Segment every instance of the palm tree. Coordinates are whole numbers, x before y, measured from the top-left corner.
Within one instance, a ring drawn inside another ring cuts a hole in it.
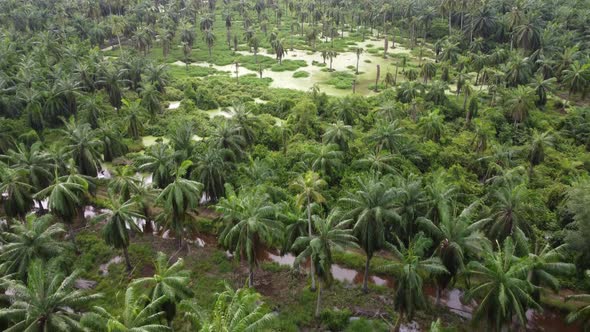
[[[521,47],[526,50],[530,51],[534,51],[540,48],[542,43],[541,36],[541,31],[539,27],[531,22],[526,23],[515,27],[514,31],[514,35],[516,38],[516,43]]]
[[[522,326],[526,326],[526,311],[529,307],[540,309],[539,305],[531,296],[534,287],[527,279],[528,266],[526,260],[520,259],[514,256],[515,249],[511,240],[507,239],[502,247],[495,253],[485,253],[483,262],[471,261],[468,265],[469,271],[480,283],[471,287],[465,295],[466,300],[470,301],[475,298],[481,299],[472,317],[475,322],[484,322],[490,328],[496,331],[500,331],[512,322],[515,315]]]
[[[559,289],[560,284],[557,276],[564,276],[573,275],[577,269],[574,264],[564,262],[567,244],[552,248],[548,243],[540,249],[536,245],[533,253],[529,253],[528,260],[530,264],[530,270],[528,276],[528,280],[535,288],[532,295],[533,299],[538,302],[540,301],[540,287],[544,285],[549,287],[556,293]]]
[[[122,249],[126,263],[127,271],[130,272],[132,267],[128,252],[128,248],[130,243],[129,234],[129,230],[137,232],[141,232],[141,231],[135,221],[144,217],[136,210],[138,210],[136,201],[131,199],[126,201],[122,201],[110,195],[108,202],[108,212],[102,214],[96,217],[98,220],[102,220],[106,219],[106,223],[102,231],[105,242],[109,245],[116,249]]]
[[[420,118],[418,123],[418,127],[423,133],[426,138],[438,143],[442,136],[445,131],[444,119],[444,115],[442,115],[438,109],[435,109],[426,116]]]
[[[197,179],[204,187],[204,191],[208,199],[215,202],[226,193],[225,192],[224,185],[226,181],[227,175],[231,165],[227,161],[231,157],[231,152],[222,148],[209,147],[207,150],[197,156],[193,170],[191,172],[191,178]]]
[[[429,79],[431,79],[435,77],[437,69],[437,67],[435,63],[428,61],[422,65],[421,70],[421,76],[422,76],[424,80],[424,84],[427,84]]]
[[[354,192],[350,193],[345,197],[339,200],[345,212],[345,218],[349,218],[353,220],[354,224],[353,229],[354,234],[366,255],[366,259],[363,283],[363,292],[368,293],[368,282],[370,261],[376,251],[386,248],[385,231],[386,225],[399,219],[399,215],[393,210],[393,205],[395,196],[395,192],[393,188],[388,188],[385,183],[375,178],[368,178],[364,179],[358,178],[359,189]]]
[[[466,262],[471,258],[478,257],[481,252],[491,251],[491,245],[483,233],[482,228],[487,221],[486,219],[473,221],[474,213],[474,209],[479,206],[479,202],[475,202],[464,209],[458,216],[453,216],[447,209],[439,218],[438,224],[426,218],[419,218],[418,222],[433,238],[438,245],[435,252],[448,272],[448,274],[438,276],[437,281],[437,305],[439,302],[441,288],[445,288],[449,282],[454,281],[459,274],[465,271]]]
[[[518,248],[525,245],[527,239],[526,234],[531,233],[530,225],[525,218],[526,214],[526,206],[527,198],[529,194],[527,188],[523,185],[515,185],[507,183],[493,192],[494,201],[491,207],[492,213],[489,230],[489,236],[494,241],[502,241],[508,237],[512,237],[514,242]]]
[[[211,144],[209,145],[221,149],[225,149],[232,152],[233,156],[240,157],[244,154],[244,149],[246,146],[246,140],[242,134],[242,128],[235,125],[229,121],[225,120],[215,126],[212,133],[210,137]]]
[[[8,331],[80,331],[79,320],[79,315],[76,309],[102,296],[98,294],[87,295],[84,291],[74,290],[74,284],[82,271],[76,271],[66,277],[60,273],[48,269],[39,261],[34,261],[28,269],[28,275],[27,284],[19,280],[4,279],[3,288],[12,290],[7,296],[11,306],[0,309],[0,316],[11,323]]]
[[[110,16],[111,20],[110,21],[111,33],[117,37],[117,41],[119,46],[120,51],[122,49],[122,45],[121,42],[120,37],[124,32],[126,28],[127,22],[126,24],[126,20],[123,16],[114,15]]]
[[[64,252],[65,246],[63,242],[59,241],[59,237],[65,232],[62,225],[58,223],[52,224],[52,219],[50,215],[36,218],[31,214],[26,220],[24,224],[19,223],[15,223],[10,226],[10,231],[1,233],[1,237],[5,243],[1,248],[0,253],[0,271],[5,275],[9,275],[13,273],[21,280],[26,280],[27,270],[32,262],[38,259],[47,262],[52,258],[57,257]]]
[[[182,308],[195,330],[199,328],[201,332],[209,332],[224,331],[241,332],[266,330],[276,319],[276,314],[268,312],[267,306],[262,302],[259,294],[248,288],[242,288],[235,291],[226,283],[224,292],[217,294],[217,299],[213,307],[214,308],[210,316],[206,314],[198,307],[194,301],[183,301],[181,304]]]
[[[105,88],[109,96],[109,101],[113,107],[118,109],[121,107],[122,91],[126,82],[125,76],[128,72],[126,70],[117,68],[113,65],[109,64],[105,68],[101,70],[101,78],[97,82],[100,86]]]
[[[311,166],[311,170],[329,178],[335,175],[336,171],[341,167],[342,163],[343,153],[339,149],[338,145],[334,144],[323,144],[315,149],[303,154],[302,158],[310,160]]]
[[[211,63],[212,59],[212,47],[213,47],[216,40],[216,37],[212,30],[208,29],[204,31],[204,33],[203,38],[208,48],[209,56],[209,60]]]
[[[359,65],[360,57],[364,50],[363,49],[363,48],[358,47],[354,49],[356,56],[356,67],[355,74],[358,75],[359,73]]]
[[[276,59],[279,60],[279,65],[283,64],[282,63],[282,60],[283,58],[287,53],[286,49],[284,47],[284,43],[282,39],[278,39],[273,43],[272,47],[276,56]]]
[[[28,183],[28,175],[25,169],[11,169],[0,163],[0,193],[6,193],[1,197],[2,205],[7,216],[12,218],[16,217],[23,219],[34,204],[32,193],[34,188]]]
[[[582,65],[577,61],[572,63],[568,69],[563,70],[562,75],[562,81],[564,85],[568,88],[569,96],[577,93],[581,93],[584,98],[590,85],[590,65],[586,64]]]
[[[74,220],[79,214],[80,209],[85,205],[85,196],[89,191],[90,185],[88,181],[84,178],[75,174],[58,177],[56,173],[54,183],[46,188],[34,195],[35,199],[39,199],[48,198],[48,206],[50,213],[56,216],[69,226],[69,236],[75,244],[75,239],[73,229]]]
[[[192,166],[191,160],[185,160],[177,169],[175,173],[175,177],[174,181],[167,185],[155,200],[164,207],[164,211],[163,218],[169,229],[174,233],[177,238],[178,244],[178,249],[182,248],[182,239],[185,229],[186,224],[193,216],[194,211],[198,206],[200,200],[203,187],[201,183],[183,178],[186,173],[188,168]]]
[[[528,58],[522,58],[518,56],[514,56],[506,65],[505,72],[505,79],[508,85],[512,87],[528,83],[529,80],[532,75],[531,66],[530,62]]]
[[[332,50],[328,50],[327,55],[330,61],[329,66],[329,71],[333,71],[333,66],[332,68],[333,63],[333,59],[337,57],[338,55],[338,53],[336,51]]]
[[[182,43],[186,43],[191,49],[193,47],[195,39],[195,31],[194,26],[193,26],[188,22],[183,22],[180,27],[180,40]]]
[[[339,146],[340,150],[346,153],[349,149],[348,142],[354,138],[354,134],[352,126],[344,124],[344,122],[339,120],[335,123],[328,126],[328,127],[322,136],[324,143],[335,144]]]
[[[66,123],[66,129],[62,130],[65,140],[65,149],[71,156],[77,168],[78,173],[92,177],[96,177],[101,166],[100,165],[101,154],[100,152],[101,142],[97,139],[96,134],[91,128],[89,124],[77,124],[73,122]]]
[[[190,280],[190,272],[184,268],[184,261],[181,257],[169,266],[169,260],[164,253],[158,251],[154,266],[155,268],[155,274],[150,277],[144,277],[133,280],[128,286],[138,292],[147,292],[151,302],[162,301],[158,309],[164,311],[169,327],[176,314],[176,304],[182,300],[189,298],[193,294],[189,286]]]
[[[150,147],[143,155],[138,157],[137,162],[139,171],[152,173],[153,184],[158,188],[164,188],[170,184],[175,179],[172,175],[175,167],[174,158],[174,152],[165,144],[160,143]]]
[[[590,325],[589,320],[590,322],[590,294],[576,294],[574,295],[570,295],[566,297],[565,301],[578,301],[586,303],[576,310],[569,313],[566,318],[567,323],[571,324],[572,323],[578,321],[582,322],[586,332]]]
[[[417,310],[425,309],[427,306],[426,298],[423,292],[423,280],[432,276],[437,276],[449,273],[448,272],[438,257],[424,258],[428,250],[432,246],[432,241],[419,233],[410,243],[407,247],[398,239],[399,250],[396,246],[391,246],[391,251],[395,257],[395,261],[381,265],[380,270],[392,272],[396,276],[397,280],[394,305],[395,310],[400,313],[396,326],[399,327],[404,319],[411,320]]]
[[[141,104],[141,99],[137,99],[133,101],[130,101],[124,98],[122,101],[123,106],[121,112],[124,116],[124,121],[127,125],[127,132],[129,136],[135,140],[138,140],[140,137],[143,129],[144,117],[144,109]]]
[[[534,79],[529,85],[535,92],[537,96],[537,100],[536,102],[537,106],[545,106],[547,102],[547,94],[553,90],[556,80],[555,76],[547,79],[546,80],[542,74],[537,74]]]
[[[244,103],[238,102],[237,103],[233,103],[232,108],[227,111],[231,116],[232,121],[236,124],[239,129],[240,134],[243,136],[247,144],[254,144],[256,136],[255,131],[260,125],[260,121],[258,117],[245,107]]]
[[[548,131],[541,133],[535,130],[533,133],[530,144],[528,156],[529,162],[529,178],[533,173],[533,168],[543,162],[545,158],[545,151],[546,147],[551,147],[554,143],[554,137]]]
[[[364,170],[368,170],[378,175],[383,175],[395,173],[397,171],[393,165],[394,161],[396,161],[396,157],[388,152],[382,151],[370,151],[362,158],[355,161],[354,163],[359,169]]]
[[[40,141],[28,147],[24,144],[20,144],[13,149],[9,149],[5,156],[0,156],[0,159],[5,159],[9,166],[14,169],[20,169],[25,171],[28,178],[27,183],[31,185],[31,189],[35,192],[39,191],[51,183],[53,175],[51,171],[53,168],[53,162],[50,155],[43,150]],[[39,206],[42,211],[42,206],[39,201]]]
[[[290,185],[291,189],[298,193],[296,199],[298,206],[306,206],[308,226],[308,236],[312,237],[312,220],[311,215],[312,203],[321,204],[325,202],[325,199],[321,192],[327,185],[326,181],[323,180],[318,173],[310,171],[302,175],[300,175]],[[311,290],[315,291],[316,287],[315,282],[315,266],[311,264],[311,277],[312,281]]]
[[[142,107],[146,109],[150,115],[152,119],[158,114],[162,111],[161,103],[162,95],[153,84],[145,82],[139,89],[141,99],[139,100]]]
[[[530,87],[520,86],[515,89],[507,90],[504,99],[504,105],[509,111],[515,125],[523,122],[527,119],[529,112],[535,108],[535,93]]]
[[[160,64],[148,63],[145,68],[145,76],[146,74],[145,80],[155,87],[158,92],[162,94],[165,93],[165,88],[168,83],[170,79],[170,75],[168,71],[168,66],[165,64]]]
[[[369,132],[368,139],[369,141],[374,143],[377,151],[382,151],[385,147],[390,153],[398,152],[402,142],[405,138],[405,129],[401,127],[398,120],[392,121],[381,121],[377,123],[373,129]]]
[[[133,288],[128,288],[125,293],[124,307],[123,312],[119,315],[111,313],[103,307],[93,306],[93,312],[85,313],[80,322],[82,326],[92,331],[103,332],[117,331],[126,332],[151,332],[170,331],[170,328],[159,323],[160,319],[164,316],[164,312],[160,311],[162,304],[166,301],[166,297],[162,296],[150,302],[146,305],[144,299],[139,296]]]
[[[322,279],[326,285],[330,285],[332,278],[331,268],[332,264],[332,250],[341,250],[351,247],[359,247],[356,243],[357,239],[351,234],[352,230],[347,229],[352,220],[340,220],[340,211],[334,209],[325,219],[318,216],[313,216],[314,226],[316,234],[311,237],[307,236],[302,236],[297,239],[293,245],[293,250],[300,252],[294,262],[294,266],[298,266],[307,259],[311,259],[311,264],[316,266],[315,270],[318,276],[318,290],[315,314],[316,318],[320,316],[321,288]]]
[[[139,181],[136,177],[136,173],[134,167],[127,165],[119,168],[115,168],[114,172],[114,177],[110,181],[108,185],[109,193],[113,193],[120,197],[124,201],[129,200],[132,196],[137,195],[140,191],[140,185]]]
[[[268,195],[257,192],[241,192],[240,195],[233,199],[237,199],[237,206],[232,206],[223,198],[217,208],[219,212],[228,214],[233,219],[228,222],[221,238],[223,245],[232,249],[238,259],[245,257],[248,261],[249,273],[248,283],[249,287],[253,287],[254,283],[254,268],[258,263],[257,253],[263,245],[270,246],[281,242],[283,235],[282,225],[276,221],[276,208],[268,202],[270,202]]]

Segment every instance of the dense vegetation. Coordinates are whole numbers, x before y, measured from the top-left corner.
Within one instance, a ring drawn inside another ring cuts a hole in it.
[[[497,0],[136,0],[5,0],[0,5],[0,328],[9,331],[139,331],[200,330],[204,331],[393,330],[405,329],[464,331],[478,326],[492,331],[590,329],[590,207],[590,106],[590,0]]]

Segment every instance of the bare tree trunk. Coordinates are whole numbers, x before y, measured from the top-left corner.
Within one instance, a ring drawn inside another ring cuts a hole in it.
[[[310,238],[312,237],[312,233],[311,214],[311,202],[309,196],[307,198],[307,206],[308,226],[308,233]],[[312,283],[311,286],[311,290],[314,291],[316,290],[315,271],[315,266],[313,262],[312,261],[310,265],[311,279]]]
[[[124,256],[126,263],[126,267],[128,272],[131,272],[132,268],[132,267],[129,256],[128,251],[128,249],[129,248],[125,247],[123,249]]]
[[[371,257],[367,255],[365,266],[364,276],[363,281],[363,291],[365,294],[368,293],[368,285],[369,273],[370,261]]]
[[[379,91],[378,90],[378,84],[380,77],[380,65],[377,65],[377,70],[375,86],[375,92]]]
[[[318,289],[316,306],[315,315],[316,318],[319,318],[320,314],[321,295],[321,280],[318,280]]]
[[[249,272],[248,283],[248,287],[251,288],[253,287],[253,283],[254,275],[253,268],[252,264],[249,264]]]

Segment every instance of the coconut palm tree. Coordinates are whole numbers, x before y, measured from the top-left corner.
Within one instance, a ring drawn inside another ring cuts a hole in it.
[[[357,239],[351,234],[353,232],[348,227],[352,220],[340,220],[341,214],[339,210],[334,210],[325,218],[321,218],[315,214],[313,217],[315,233],[312,237],[306,236],[302,236],[297,239],[293,245],[293,250],[300,253],[296,258],[294,262],[294,266],[298,266],[307,259],[311,259],[311,264],[316,266],[315,270],[318,277],[318,289],[315,316],[319,317],[320,313],[321,291],[322,279],[325,285],[329,286],[333,278],[331,271],[333,250],[341,250],[351,247],[359,247],[356,243]]]
[[[505,108],[509,111],[515,125],[523,122],[527,119],[529,112],[535,108],[535,91],[528,87],[520,86],[514,89],[507,90],[503,98]]]
[[[257,252],[262,249],[262,246],[272,246],[281,242],[283,237],[283,229],[281,224],[276,220],[277,214],[276,208],[270,202],[268,195],[260,192],[246,192],[240,193],[237,197],[237,206],[229,206],[223,199],[218,206],[218,210],[222,213],[227,213],[236,221],[227,223],[226,228],[221,237],[222,244],[235,252],[238,259],[244,258],[248,261],[249,272],[248,283],[249,287],[253,287],[254,283],[254,268],[258,263]]]
[[[146,150],[144,154],[138,157],[137,162],[139,171],[144,172],[148,172],[152,174],[152,179],[156,188],[164,188],[174,181],[172,174],[176,166],[174,162],[174,153],[167,145],[160,143],[150,147],[150,148]]]
[[[183,178],[186,175],[188,168],[192,166],[191,160],[186,160],[175,170],[175,177],[174,181],[167,185],[155,200],[162,205],[164,209],[164,213],[162,217],[170,230],[174,233],[177,239],[179,249],[182,248],[182,238],[185,231],[185,227],[189,219],[193,218],[195,209],[198,207],[203,188],[201,183]]]
[[[319,174],[311,171],[298,176],[290,185],[291,189],[297,192],[296,202],[300,206],[306,206],[308,226],[308,236],[310,237],[313,235],[312,230],[312,220],[311,216],[312,203],[321,204],[325,202],[325,199],[321,192],[327,185],[326,181],[322,179]],[[315,266],[311,265],[311,277],[312,281],[311,290],[315,291],[316,287],[315,282]]]
[[[144,82],[139,89],[140,103],[143,107],[150,115],[152,119],[158,114],[160,114],[162,110],[161,103],[162,95],[152,83]]]
[[[526,50],[530,52],[534,51],[540,48],[542,43],[541,32],[540,28],[533,22],[529,22],[515,27],[514,32],[514,36],[516,40],[517,45]]]
[[[454,282],[459,274],[465,271],[465,268],[469,259],[479,257],[481,253],[491,250],[491,244],[482,231],[484,225],[487,221],[486,219],[478,220],[472,220],[475,216],[475,208],[479,206],[480,202],[475,202],[464,209],[459,215],[453,216],[449,210],[440,215],[438,224],[427,218],[419,218],[418,222],[425,231],[430,234],[437,245],[435,252],[448,272],[449,273],[437,276],[437,304],[439,303],[440,295],[440,291],[446,287],[449,282]]]
[[[221,148],[210,147],[201,154],[197,155],[194,167],[191,173],[191,178],[198,180],[204,187],[204,191],[208,199],[213,202],[217,202],[219,198],[223,196],[225,192],[224,185],[226,181],[231,165],[228,161],[233,157],[231,151]]]
[[[209,60],[211,63],[212,59],[212,49],[216,40],[216,36],[215,35],[211,29],[208,29],[204,31],[203,39],[205,42],[207,46],[209,54]]]
[[[425,138],[433,141],[439,143],[442,136],[445,131],[444,119],[444,115],[442,115],[438,109],[435,109],[426,116],[421,117],[418,123],[418,128],[422,131]]]
[[[209,140],[211,142],[211,146],[215,147],[219,149],[225,149],[231,151],[233,155],[237,157],[241,157],[244,153],[244,149],[247,143],[246,140],[242,134],[242,128],[238,126],[227,120],[224,120],[215,126]]]
[[[155,271],[153,276],[134,279],[128,286],[136,292],[146,292],[152,303],[160,301],[160,305],[154,309],[163,311],[169,327],[176,314],[176,309],[177,303],[188,298],[193,294],[190,288],[190,272],[184,268],[184,260],[180,258],[170,265],[170,261],[164,253],[158,252],[154,263]]]
[[[339,149],[338,145],[334,144],[323,144],[316,148],[303,154],[302,158],[309,160],[311,166],[311,170],[329,178],[335,175],[336,171],[342,166],[343,153]]]
[[[78,173],[92,177],[96,177],[101,167],[100,165],[101,155],[100,148],[102,144],[97,138],[96,133],[91,128],[89,124],[77,124],[73,122],[65,122],[66,128],[61,131],[64,136],[66,152],[70,154],[77,168]]]
[[[534,287],[527,279],[527,273],[529,269],[526,259],[520,259],[514,256],[515,248],[511,240],[507,239],[496,253],[486,252],[483,262],[471,261],[468,265],[469,271],[480,283],[472,286],[465,295],[466,300],[481,299],[473,315],[473,321],[482,322],[495,331],[500,331],[512,323],[515,315],[522,326],[526,326],[526,309],[531,308],[540,309],[539,305],[531,296]]]
[[[560,283],[558,277],[572,275],[576,272],[576,268],[574,264],[564,262],[567,246],[566,244],[553,248],[548,244],[541,248],[536,244],[534,251],[528,255],[528,259],[530,266],[530,270],[528,274],[528,279],[535,288],[532,295],[533,299],[538,302],[540,301],[540,287],[547,286],[556,293],[559,289]]]
[[[405,139],[405,130],[400,124],[398,120],[395,120],[390,122],[386,121],[381,121],[377,123],[374,127],[369,133],[368,137],[368,141],[375,145],[376,150],[379,151],[386,149],[391,153],[395,152],[399,152],[401,146],[401,142]]]
[[[193,329],[203,332],[230,331],[235,332],[242,332],[266,330],[276,319],[276,314],[268,312],[267,306],[264,305],[259,294],[248,288],[242,288],[235,291],[226,283],[224,292],[217,294],[217,298],[210,315],[205,314],[202,309],[198,307],[195,301],[184,301],[180,304],[186,316],[191,323]]]
[[[34,188],[28,183],[28,175],[25,169],[11,169],[0,163],[0,193],[3,193],[1,199],[4,211],[8,217],[24,219],[25,215],[31,209],[34,204],[33,197],[33,192]]]
[[[82,271],[76,271],[67,277],[61,273],[48,269],[39,261],[35,261],[28,267],[28,278],[26,282],[4,278],[3,283],[3,288],[12,290],[7,296],[10,303],[9,307],[0,308],[0,316],[10,323],[10,327],[5,331],[79,331],[79,309],[86,304],[100,297],[100,294],[87,294],[83,291],[74,289],[74,284]]]
[[[538,165],[544,161],[545,157],[545,148],[553,146],[554,142],[554,137],[548,131],[541,133],[535,130],[533,133],[531,140],[528,154],[529,166],[529,177],[532,176],[534,167]]]
[[[489,225],[489,236],[492,241],[502,241],[508,237],[512,237],[514,243],[519,249],[526,244],[527,239],[526,234],[531,233],[530,224],[525,218],[526,214],[526,203],[529,193],[527,189],[524,185],[514,185],[510,183],[506,183],[493,192],[493,203],[491,207],[492,214]]]
[[[565,300],[566,302],[571,301],[584,302],[585,304],[576,310],[569,313],[566,318],[566,321],[570,324],[574,322],[579,321],[583,324],[585,331],[587,331],[590,325],[590,294],[576,294],[567,296]]]
[[[141,104],[141,99],[137,99],[133,101],[131,101],[123,98],[122,102],[123,106],[121,109],[121,113],[124,117],[124,121],[127,125],[127,132],[129,136],[135,140],[137,140],[140,138],[143,128],[143,124],[145,120],[144,114],[145,110]]]
[[[583,64],[583,66],[580,62],[576,61],[571,64],[569,68],[563,70],[562,75],[562,82],[567,88],[570,96],[577,93],[581,93],[584,98],[590,86],[590,64]]]
[[[344,124],[344,122],[339,120],[335,123],[328,126],[328,127],[322,136],[324,143],[334,144],[338,145],[341,151],[347,153],[349,149],[348,142],[354,138],[354,134],[352,126]]]
[[[111,193],[107,204],[108,208],[107,212],[101,214],[96,217],[97,220],[106,220],[106,223],[101,232],[106,243],[116,249],[121,249],[123,252],[128,273],[132,271],[132,267],[128,252],[128,248],[130,243],[129,230],[137,232],[141,232],[135,221],[144,217],[138,211],[138,207],[136,201],[131,199],[124,201],[114,197]]]
[[[400,315],[396,324],[397,328],[406,319],[411,320],[417,310],[425,309],[427,306],[426,297],[423,291],[423,283],[425,279],[435,276],[447,274],[448,272],[438,257],[425,258],[426,253],[432,244],[431,240],[419,233],[410,243],[407,247],[398,239],[399,250],[396,246],[390,246],[395,260],[380,266],[379,269],[383,271],[387,271],[396,275],[397,280],[394,303],[394,308]]]
[[[75,243],[75,239],[73,229],[73,224],[81,209],[85,203],[85,195],[89,192],[91,185],[84,177],[74,174],[58,177],[56,173],[54,183],[34,195],[35,199],[40,200],[46,198],[48,199],[48,206],[50,213],[56,216],[69,226],[69,235],[71,240]]]
[[[126,165],[126,166],[115,168],[113,172],[114,177],[110,181],[108,185],[108,189],[110,193],[115,194],[120,197],[124,201],[129,200],[132,196],[137,195],[140,191],[140,181],[136,177],[136,173],[134,168],[130,165]]]
[[[151,332],[170,331],[170,328],[159,323],[160,319],[164,317],[164,312],[160,311],[162,304],[166,301],[166,297],[162,296],[150,302],[146,305],[144,299],[139,296],[133,288],[128,288],[125,293],[124,307],[122,313],[118,314],[111,313],[105,307],[93,306],[93,312],[85,313],[80,321],[81,325],[91,331],[104,332],[116,331],[135,332]]]
[[[376,251],[383,249],[387,246],[385,235],[386,225],[399,219],[399,215],[393,210],[394,206],[395,192],[393,188],[389,188],[386,184],[379,179],[375,178],[357,178],[359,189],[338,200],[345,213],[345,218],[350,218],[354,221],[353,233],[358,240],[361,247],[366,255],[366,259],[363,283],[363,292],[368,293],[368,282],[370,261]]]
[[[51,183],[53,175],[51,171],[53,168],[53,162],[50,155],[43,150],[40,141],[28,147],[24,144],[20,144],[13,149],[9,149],[5,156],[0,156],[0,160],[5,160],[10,167],[14,169],[21,169],[25,171],[28,178],[27,183],[31,185],[33,191],[36,192],[44,188]],[[42,211],[42,207],[39,201],[39,206]]]
[[[536,93],[537,97],[536,106],[545,106],[548,100],[547,95],[553,90],[556,80],[555,76],[547,79],[541,74],[537,74],[534,79],[529,85]]]
[[[52,216],[48,215],[37,218],[33,215],[29,215],[26,219],[25,223],[15,223],[11,225],[9,231],[2,232],[0,236],[3,240],[6,243],[0,247],[0,271],[5,275],[9,275],[15,273],[19,280],[27,280],[27,270],[32,262],[38,259],[47,262],[52,258],[57,257],[64,252],[66,247],[63,242],[59,241],[59,237],[65,232],[62,225],[58,223],[53,223]]]

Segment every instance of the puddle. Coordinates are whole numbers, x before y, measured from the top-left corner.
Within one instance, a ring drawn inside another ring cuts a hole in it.
[[[571,332],[583,331],[581,324],[566,324],[564,315],[550,310],[546,310],[540,311],[530,309],[526,311],[527,323],[526,329],[530,331],[548,331]]]
[[[106,263],[99,266],[99,271],[102,276],[104,276],[108,275],[109,270],[109,266],[113,264],[119,264],[123,262],[124,260],[125,259],[121,256],[116,256],[110,260]]]
[[[174,101],[170,102],[170,103],[168,107],[168,109],[176,109],[180,107],[180,103],[182,102],[179,101]]]
[[[101,208],[97,208],[93,206],[86,206],[84,210],[84,218],[86,219],[93,218],[101,214],[105,213],[109,211],[108,209]]]
[[[76,279],[74,283],[74,287],[81,290],[86,290],[94,288],[97,284],[97,282],[92,280],[82,279]]]
[[[477,305],[478,304],[474,301],[468,304],[464,304],[462,300],[464,293],[464,291],[457,289],[450,289],[448,290],[443,290],[441,294],[440,300],[440,304],[446,307],[452,312],[466,319],[471,319],[473,312]],[[428,285],[424,288],[425,295],[426,293],[431,299],[433,303],[436,303],[436,288],[432,286]]]
[[[332,264],[331,271],[334,279],[343,283],[361,285],[363,281],[364,272],[344,267],[337,264]],[[264,261],[269,261],[274,262],[280,265],[289,266],[293,266],[296,257],[292,254],[288,253],[282,256],[279,255],[278,252],[270,250],[263,250],[258,253],[258,259]],[[376,275],[370,275],[368,283],[388,287],[394,288],[394,282],[392,278],[375,276]],[[305,264],[307,270],[309,267],[309,261]]]
[[[146,147],[148,147],[156,144],[158,140],[161,140],[165,144],[169,142],[169,139],[165,137],[148,136],[144,136],[140,139],[142,139],[142,144]]]
[[[399,331],[402,332],[421,332],[420,325],[415,321],[410,321],[412,322],[405,323],[400,325],[400,327]]]

